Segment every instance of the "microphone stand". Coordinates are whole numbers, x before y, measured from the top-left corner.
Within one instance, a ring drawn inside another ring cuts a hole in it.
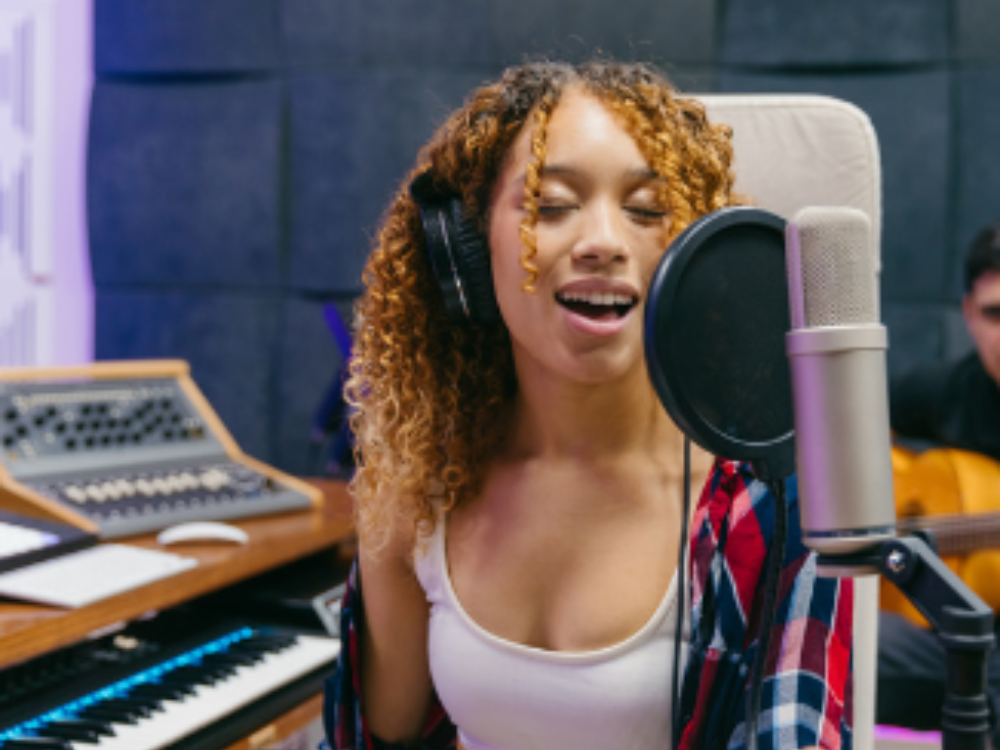
[[[994,646],[993,615],[989,608],[938,556],[920,537],[911,536],[890,539],[855,553],[844,555],[819,555],[818,563],[823,575],[853,576],[873,567],[898,588],[931,624],[946,650],[945,700],[942,713],[943,750],[986,750],[990,713],[986,690],[986,667],[988,652]]]

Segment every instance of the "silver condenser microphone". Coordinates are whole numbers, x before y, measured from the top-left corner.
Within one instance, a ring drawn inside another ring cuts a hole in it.
[[[895,535],[895,510],[893,497],[886,368],[887,332],[879,320],[877,272],[868,216],[857,209],[812,207],[799,211],[785,229],[792,330],[785,337],[791,375],[802,532],[805,544],[825,556],[854,553]]]

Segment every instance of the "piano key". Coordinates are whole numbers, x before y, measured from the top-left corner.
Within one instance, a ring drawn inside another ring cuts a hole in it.
[[[154,708],[137,700],[130,700],[120,697],[116,698],[102,700],[99,705],[107,708],[125,710],[130,712],[139,718],[148,718],[153,714]]]
[[[117,709],[99,705],[90,706],[77,712],[79,716],[86,719],[104,720],[112,722],[116,724],[137,724],[141,717],[138,713],[130,709],[121,708]]]
[[[242,666],[246,666],[255,663],[244,656],[237,654],[220,653],[205,657],[202,661],[202,665],[209,670],[235,670]]]
[[[187,680],[189,684],[196,685],[209,685],[217,683],[224,679],[227,676],[215,670],[211,670],[204,667],[191,665],[179,668],[171,672],[171,675],[176,675],[177,679]]]
[[[267,646],[260,644],[255,644],[250,638],[245,641],[238,642],[233,644],[228,648],[226,653],[236,653],[251,656],[263,656],[268,650]]]
[[[75,743],[98,744],[100,736],[96,731],[77,728],[63,728],[50,724],[46,724],[34,731],[40,737],[69,740]]]
[[[295,640],[287,637],[274,637],[256,636],[246,641],[247,647],[254,648],[262,652],[278,652],[295,644]]]
[[[219,678],[224,679],[236,673],[238,669],[238,665],[230,664],[220,660],[216,660],[211,656],[206,656],[197,668],[202,671],[207,675],[215,676]]]
[[[150,698],[164,700],[183,700],[189,692],[176,687],[155,683],[140,683],[131,688],[128,692],[126,696],[141,698]]]
[[[183,695],[192,695],[196,692],[196,687],[188,682],[183,680],[171,678],[168,674],[159,678],[154,682],[145,684],[152,684],[164,687],[169,689],[174,690]]]
[[[47,722],[48,726],[83,729],[95,732],[101,735],[110,736],[114,736],[115,732],[109,723],[101,721],[82,719],[61,719]]]
[[[268,656],[267,652],[234,651],[230,650],[223,658],[223,660],[234,666],[250,666],[258,663],[264,660]]]
[[[287,635],[258,633],[235,645],[251,648],[255,648],[265,650],[273,648],[281,648],[291,643],[295,643],[295,639]]]
[[[264,659],[264,655],[259,653],[243,652],[233,649],[231,649],[225,652],[212,655],[203,659],[203,663],[216,664],[226,664],[234,666],[243,666],[253,664]]]
[[[232,677],[216,684],[199,686],[195,697],[183,702],[165,701],[163,710],[133,726],[124,726],[118,729],[117,737],[104,737],[99,744],[88,746],[96,750],[160,750],[240,709],[248,704],[334,660],[339,650],[339,642],[335,639],[306,636],[301,636],[297,642],[280,653],[272,654],[256,665],[240,667]]]
[[[50,738],[30,737],[17,737],[19,738],[5,740],[0,748],[3,750],[75,750],[68,741]]]

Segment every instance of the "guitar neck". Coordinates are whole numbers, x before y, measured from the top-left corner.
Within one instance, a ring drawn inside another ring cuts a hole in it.
[[[927,531],[932,533],[940,555],[962,555],[979,549],[1000,547],[1000,512],[990,512],[971,515],[955,514],[901,518],[899,524],[900,531]]]

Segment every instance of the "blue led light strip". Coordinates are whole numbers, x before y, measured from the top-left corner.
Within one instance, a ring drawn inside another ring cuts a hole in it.
[[[33,736],[35,730],[42,728],[47,722],[74,717],[80,711],[103,700],[114,698],[140,684],[155,682],[162,676],[175,669],[197,663],[204,657],[228,649],[231,645],[254,635],[254,631],[249,627],[244,627],[169,660],[74,700],[37,717],[0,732],[0,742],[23,736]]]

